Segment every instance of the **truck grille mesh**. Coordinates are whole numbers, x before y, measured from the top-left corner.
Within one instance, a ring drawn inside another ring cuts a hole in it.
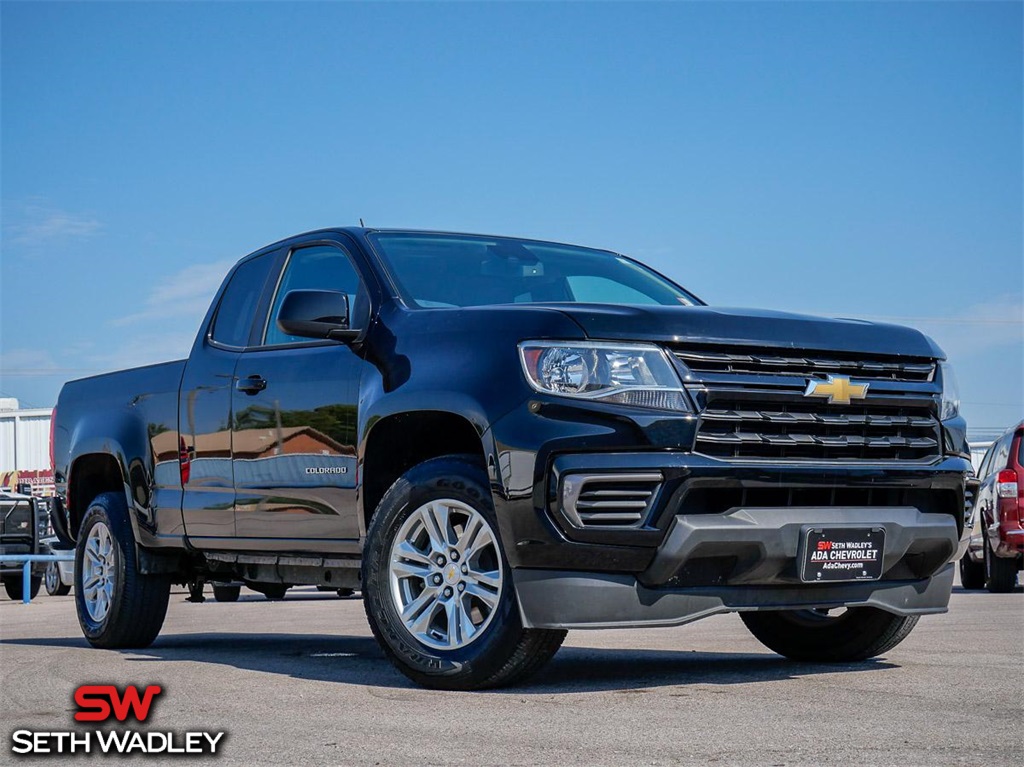
[[[902,461],[929,462],[941,454],[940,426],[935,414],[935,361],[930,359],[789,350],[758,350],[719,347],[673,349],[674,354],[700,382],[697,399],[702,408],[695,447],[698,453],[725,459],[770,459],[791,461],[882,462]],[[809,380],[825,381],[829,376],[842,376],[870,386],[867,398],[844,404],[804,396]]]
[[[867,406],[831,406],[802,401],[791,403],[771,403],[758,407],[750,403],[717,400],[703,412],[701,426],[697,436],[697,451],[712,456],[730,458],[769,458],[807,460],[861,460],[878,461],[907,460],[922,461],[935,457],[939,452],[938,424],[927,408],[911,407],[886,408]]]
[[[865,359],[859,355],[837,353],[824,355],[818,352],[776,354],[769,352],[758,353],[747,350],[716,351],[687,349],[675,351],[676,357],[697,373],[770,376],[823,377],[827,374],[844,375],[863,381],[927,382],[933,380],[936,365],[932,360],[892,358],[877,358]]]

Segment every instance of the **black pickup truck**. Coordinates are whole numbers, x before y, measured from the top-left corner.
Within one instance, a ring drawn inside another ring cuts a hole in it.
[[[944,612],[972,523],[973,476],[952,372],[936,344],[916,330],[861,321],[712,307],[637,261],[612,252],[524,239],[444,233],[346,228],[301,234],[252,253],[232,268],[205,317],[188,359],[75,381],[63,387],[55,414],[54,445],[59,535],[77,546],[75,599],[82,629],[93,646],[146,647],[161,630],[171,583],[240,581],[267,594],[295,584],[362,589],[370,626],[386,654],[410,678],[431,688],[474,689],[512,683],[537,669],[555,654],[568,629],[670,626],[733,610],[764,645],[792,659],[816,662],[856,661],[886,652],[907,636],[920,615]]]

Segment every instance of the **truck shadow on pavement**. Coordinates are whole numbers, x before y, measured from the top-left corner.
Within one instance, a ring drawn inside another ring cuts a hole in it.
[[[145,650],[103,651],[91,649],[82,638],[21,638],[0,641],[0,645],[20,645],[77,649],[90,654],[89,665],[94,671],[104,664],[91,654],[117,652],[132,664],[168,663],[213,664],[295,678],[381,688],[405,689],[406,693],[437,694],[417,687],[392,667],[371,636],[268,634],[200,633],[163,636]],[[607,691],[640,692],[647,688],[696,685],[728,685],[758,682],[786,681],[808,675],[863,672],[898,668],[898,664],[877,660],[841,665],[799,664],[770,653],[714,653],[683,650],[618,649],[578,647],[563,647],[551,662],[526,683],[484,694],[545,695]],[[169,683],[174,680],[174,668],[161,669],[159,677]],[[193,667],[187,671],[190,676],[201,672]]]

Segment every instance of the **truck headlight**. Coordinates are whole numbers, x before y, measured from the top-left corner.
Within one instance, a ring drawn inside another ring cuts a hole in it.
[[[593,342],[563,342],[529,341],[519,344],[521,362],[528,381],[539,392],[588,400],[659,409],[692,412],[680,379],[662,348],[645,344],[620,344]]]
[[[952,365],[948,362],[941,362],[940,367],[942,390],[940,412],[940,421],[955,417],[959,413],[960,401],[960,394],[957,379]]]

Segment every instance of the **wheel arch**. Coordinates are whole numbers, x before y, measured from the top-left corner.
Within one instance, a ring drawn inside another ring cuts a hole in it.
[[[120,492],[124,496],[133,530],[137,534],[137,525],[149,519],[152,489],[152,462],[149,443],[144,424],[135,417],[112,418],[106,413],[103,418],[87,418],[81,422],[73,435],[68,465],[66,495],[69,533],[75,539],[82,520],[90,502],[102,492]]]
[[[394,482],[412,467],[430,459],[453,454],[472,456],[479,461],[481,468],[488,466],[488,451],[484,444],[484,430],[463,414],[449,410],[430,409],[390,413],[372,421],[363,444],[360,467],[361,477],[359,510],[364,534],[381,499]]]

